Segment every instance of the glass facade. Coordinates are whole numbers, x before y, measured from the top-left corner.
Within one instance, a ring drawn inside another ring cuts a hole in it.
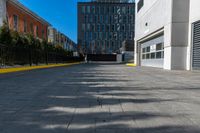
[[[79,3],[78,20],[79,29],[80,27],[78,34],[78,43],[81,47],[85,53],[102,54],[109,54],[119,52],[120,49],[123,41],[130,40],[134,41],[134,32],[135,4],[133,3],[126,3],[110,4],[112,3],[107,4],[87,2],[83,3]]]

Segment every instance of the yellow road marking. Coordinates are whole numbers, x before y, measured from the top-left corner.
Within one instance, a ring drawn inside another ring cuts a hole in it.
[[[128,63],[125,65],[132,67],[136,67],[137,65],[133,63]]]
[[[0,69],[0,74],[10,73],[14,72],[25,71],[37,69],[51,68],[56,67],[69,66],[79,64],[81,63],[77,62],[76,63],[72,63],[60,64],[52,64],[48,65],[34,66],[19,67],[13,68],[6,68]]]

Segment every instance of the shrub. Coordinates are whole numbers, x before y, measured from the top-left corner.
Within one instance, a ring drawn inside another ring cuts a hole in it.
[[[4,26],[0,27],[0,43],[6,44],[10,44],[12,39],[10,33],[9,27],[7,23],[6,23],[4,20],[3,25]]]

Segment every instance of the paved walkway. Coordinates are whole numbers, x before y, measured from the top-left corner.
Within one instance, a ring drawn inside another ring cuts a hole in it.
[[[0,133],[200,133],[200,72],[163,71],[159,69],[126,67],[125,65],[109,64],[82,64],[69,67],[54,68],[42,70],[34,70],[30,72],[24,72],[0,75]]]

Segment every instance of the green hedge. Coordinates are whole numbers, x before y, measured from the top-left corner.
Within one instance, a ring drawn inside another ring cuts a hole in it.
[[[36,38],[31,34],[18,33],[18,32],[10,30],[6,22],[0,29],[0,60],[1,64],[6,64],[10,65],[19,64],[27,64],[27,63],[31,65],[33,64],[44,63],[55,63],[69,61],[67,60],[71,59],[73,53],[71,51],[67,51],[63,49],[61,45],[54,45],[49,43],[45,40],[40,40]]]

